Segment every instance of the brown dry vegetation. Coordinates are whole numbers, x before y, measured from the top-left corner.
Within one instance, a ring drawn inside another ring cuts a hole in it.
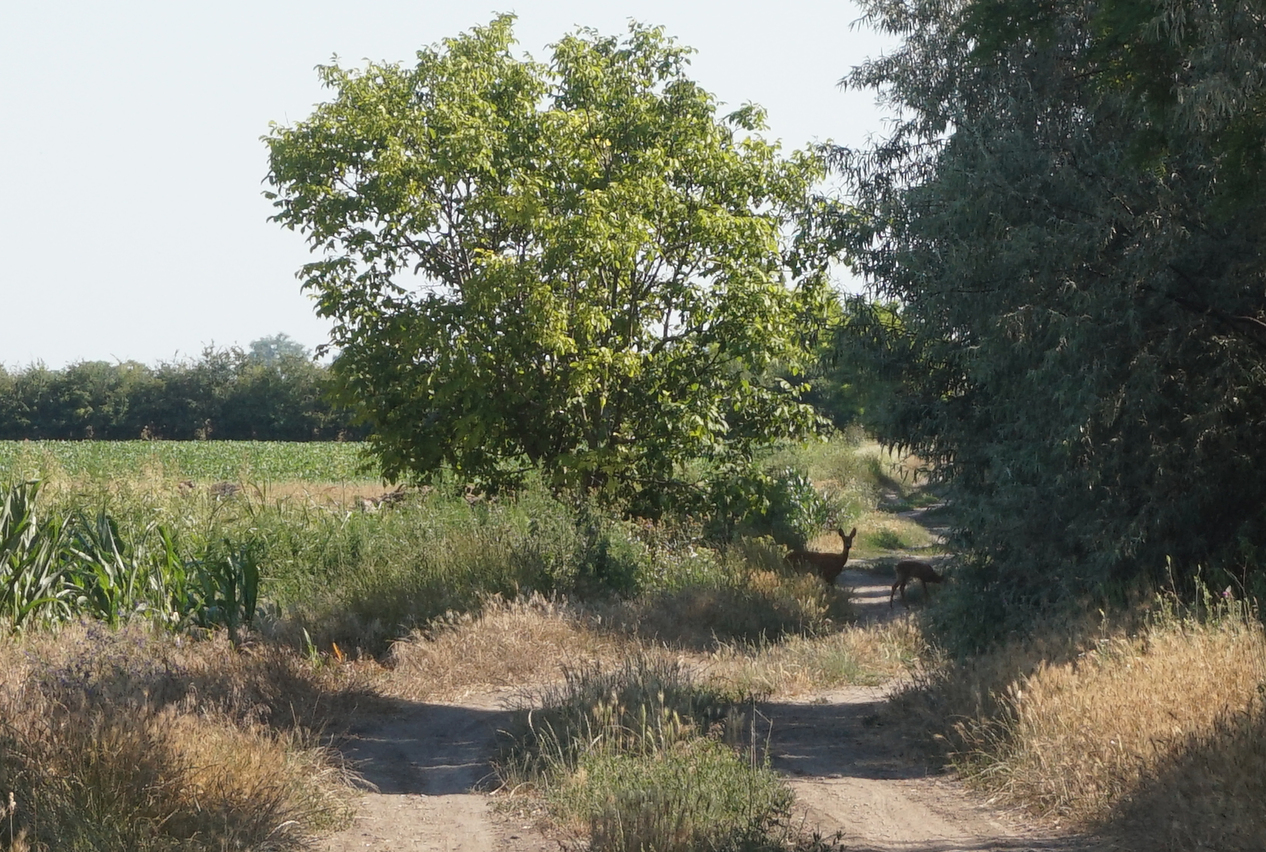
[[[386,688],[399,697],[416,700],[456,698],[471,692],[533,684],[556,679],[564,668],[596,663],[613,663],[631,652],[631,642],[597,629],[595,618],[570,605],[537,596],[524,601],[490,600],[477,616],[466,615],[439,626],[427,635],[417,632],[393,645],[387,661],[392,673]]]
[[[918,716],[946,737],[952,760],[967,778],[993,794],[1064,826],[1090,829],[1114,839],[1121,849],[1259,849],[1266,834],[1266,639],[1256,613],[1234,600],[1197,619],[1164,603],[1135,630],[1106,630],[1080,652],[1067,633],[1049,629],[1042,636],[940,668],[899,700],[900,712]]]
[[[563,671],[594,665],[613,667],[633,657],[673,660],[688,666],[699,680],[731,691],[759,696],[797,693],[844,684],[877,684],[907,673],[916,665],[923,641],[915,624],[908,620],[870,627],[844,626],[817,636],[791,635],[779,641],[738,642],[722,640],[680,620],[672,631],[663,611],[656,611],[652,632],[641,620],[648,614],[642,602],[583,606],[534,597],[521,602],[489,601],[479,615],[459,617],[427,634],[416,633],[394,645],[386,661],[390,674],[381,687],[396,696],[414,700],[452,699],[473,692],[545,683],[558,679]],[[728,615],[739,624],[755,618],[737,605],[713,617]]]
[[[381,666],[294,653],[260,640],[236,649],[221,636],[196,639],[72,624],[56,636],[34,634],[6,645],[0,655],[0,712],[8,724],[0,764],[0,794],[15,792],[14,838],[24,833],[35,848],[210,849],[226,842],[302,850],[312,833],[348,817],[348,778],[320,738],[387,696],[423,700],[556,680],[562,671],[592,666],[611,668],[639,654],[685,665],[699,681],[730,692],[760,695],[790,694],[846,683],[877,683],[929,666],[888,715],[911,727],[953,719],[952,758],[967,777],[998,795],[1070,827],[1093,827],[1131,849],[1252,849],[1262,835],[1263,710],[1260,686],[1266,682],[1266,643],[1259,623],[1241,608],[1198,621],[1164,608],[1137,631],[1104,632],[1088,649],[1074,654],[1052,634],[962,663],[931,663],[913,618],[754,642],[704,638],[696,629],[671,630],[662,610],[652,619],[644,602],[581,606],[538,597],[512,602],[491,598],[477,615],[458,617],[397,643]],[[751,586],[778,599],[806,577],[767,578],[755,570]],[[745,621],[744,602],[712,600],[713,617]]]
[[[276,647],[239,651],[218,635],[199,641],[136,628],[114,631],[95,625],[70,625],[55,635],[33,635],[0,645],[0,789],[12,802],[3,840],[18,847],[65,850],[128,849],[142,850],[248,848],[303,849],[312,831],[335,827],[351,815],[346,773],[334,752],[322,746],[322,727],[371,696],[367,672],[320,667]]]

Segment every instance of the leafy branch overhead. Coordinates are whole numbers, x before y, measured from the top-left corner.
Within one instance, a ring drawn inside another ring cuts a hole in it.
[[[763,113],[750,104],[720,119],[715,99],[685,75],[689,51],[656,29],[633,24],[622,39],[581,30],[557,41],[549,65],[514,55],[511,15],[417,53],[417,65],[324,66],[320,74],[335,96],[293,127],[275,127],[268,139],[276,221],[303,232],[321,258],[303,267],[301,278],[334,326],[341,391],[373,428],[372,444],[388,476],[426,478],[447,465],[465,477],[496,482],[542,467],[555,483],[629,491],[674,479],[686,458],[745,457],[763,443],[812,428],[813,415],[794,389],[769,377],[773,366],[794,368],[803,359],[802,328],[825,303],[825,241],[796,236],[796,224],[812,212],[811,187],[824,173],[820,157],[798,152],[785,157],[760,135]]]

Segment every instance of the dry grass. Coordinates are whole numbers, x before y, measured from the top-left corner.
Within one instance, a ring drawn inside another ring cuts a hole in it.
[[[729,690],[760,695],[800,693],[847,684],[876,684],[911,671],[923,646],[922,636],[911,619],[870,627],[847,626],[807,635],[789,634],[776,641],[724,641],[706,627],[722,609],[736,625],[761,623],[769,614],[765,602],[757,603],[754,613],[742,607],[752,601],[734,601],[713,590],[691,601],[684,595],[660,596],[658,609],[639,602],[582,607],[536,597],[512,603],[492,598],[478,616],[463,616],[425,634],[418,631],[394,645],[386,662],[392,673],[382,688],[397,697],[413,700],[453,699],[476,692],[557,682],[565,671],[598,664],[613,665],[636,656],[679,661],[710,683]],[[806,584],[816,596],[822,585],[814,578],[782,578],[774,586]]]
[[[960,718],[950,735],[957,764],[972,781],[1034,812],[1066,824],[1094,827],[1132,849],[1259,849],[1266,834],[1266,762],[1266,637],[1257,618],[1235,604],[1200,622],[1165,608],[1137,631],[1104,636],[1081,654],[1054,653],[1058,642],[1035,654],[1036,644],[1016,645],[942,672],[939,681],[920,697],[924,708],[945,719]]]
[[[95,625],[71,625],[54,635],[30,636],[0,645],[0,795],[13,793],[11,842],[21,833],[28,848],[57,850],[216,850],[232,848],[304,849],[313,833],[334,827],[350,817],[348,779],[335,755],[321,745],[320,730],[329,718],[354,706],[366,692],[363,673],[319,666],[277,649],[240,653],[219,637],[199,642],[132,629],[115,632]]]
[[[750,645],[780,641],[791,636],[824,635],[833,632],[851,616],[846,589],[827,588],[816,575],[799,573],[783,568],[779,557],[777,571],[759,567],[739,570],[727,582],[695,584],[646,594],[605,610],[603,622],[648,644],[660,644],[686,652],[708,653],[735,643]]]
[[[574,668],[600,662],[612,663],[636,652],[635,645],[622,636],[600,629],[597,617],[575,607],[536,596],[522,601],[506,602],[498,598],[490,599],[477,616],[462,616],[425,634],[417,631],[393,645],[387,661],[392,673],[388,690],[396,696],[412,700],[450,699],[477,691],[538,684],[559,679],[564,668]]]
[[[922,634],[913,620],[903,619],[883,624],[847,627],[822,636],[797,636],[756,647],[737,645],[726,646],[711,655],[707,662],[707,681],[741,692],[757,695],[794,695],[846,685],[878,685],[909,674],[916,668],[924,646]]]

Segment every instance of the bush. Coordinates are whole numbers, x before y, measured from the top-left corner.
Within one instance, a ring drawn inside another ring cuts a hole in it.
[[[543,795],[556,821],[589,834],[589,848],[601,852],[632,852],[636,850],[754,849],[787,816],[792,800],[789,790],[754,747],[741,751],[734,748],[745,727],[736,702],[727,696],[691,685],[679,665],[640,657],[609,673],[595,667],[567,672],[565,683],[540,695],[541,708],[523,715],[520,731],[498,762],[498,772],[509,787],[528,785]]]
[[[770,535],[776,542],[793,549],[801,549],[831,521],[833,513],[831,504],[817,490],[804,471],[788,467],[766,473],[756,468],[723,471],[709,483],[710,503],[715,508],[707,530],[715,538],[726,542],[740,535]]]

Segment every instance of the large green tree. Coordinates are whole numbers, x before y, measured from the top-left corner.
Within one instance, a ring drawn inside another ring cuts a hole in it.
[[[719,119],[715,99],[685,75],[689,51],[657,30],[633,24],[623,39],[581,30],[556,42],[549,65],[514,55],[511,15],[417,53],[417,64],[319,69],[334,97],[296,125],[274,128],[268,139],[276,221],[303,232],[321,257],[299,273],[332,327],[342,394],[374,429],[370,439],[388,477],[427,478],[445,466],[472,480],[511,480],[528,468],[544,469],[554,482],[629,493],[676,480],[686,458],[747,456],[757,446],[809,427],[813,416],[791,387],[768,378],[772,365],[800,359],[802,327],[823,302],[824,267],[814,246],[792,236],[822,170],[821,159],[801,152],[785,157],[761,136],[763,113],[750,105]]]
[[[853,71],[847,85],[875,89],[902,112],[891,136],[869,150],[837,152],[858,201],[857,213],[838,229],[883,302],[899,307],[870,325],[887,365],[903,384],[881,425],[887,438],[925,453],[954,491],[962,517],[961,541],[972,558],[963,588],[997,606],[985,623],[1004,626],[1009,614],[1123,585],[1142,574],[1214,572],[1259,582],[1266,543],[1266,478],[1261,473],[1266,427],[1266,146],[1266,27],[1260,0],[1212,3],[1183,0],[1016,0],[874,0],[868,4],[873,24],[904,37],[902,48]]]

